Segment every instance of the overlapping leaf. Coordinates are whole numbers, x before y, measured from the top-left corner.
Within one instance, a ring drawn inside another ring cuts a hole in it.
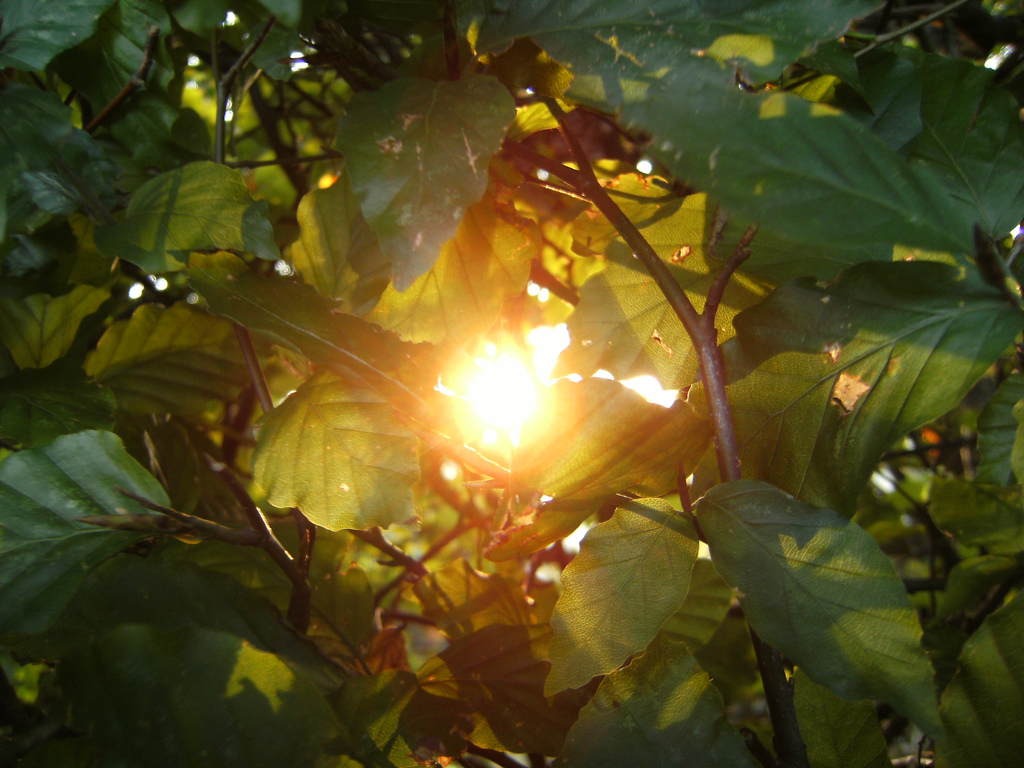
[[[806,745],[810,763],[817,768],[891,768],[885,737],[880,728],[874,705],[870,701],[846,702],[824,687],[814,682],[799,669],[794,676],[794,703],[800,726],[801,735]]]
[[[151,272],[160,272],[180,269],[192,251],[228,250],[249,252],[263,259],[279,259],[280,255],[267,214],[266,201],[254,201],[239,174],[225,166],[207,162],[196,162],[179,169],[166,172],[147,182],[134,193],[122,223],[115,226],[97,228],[95,235],[97,244],[106,255],[122,258]]]
[[[555,765],[561,768],[580,765],[590,768],[618,768],[625,765],[643,765],[652,768],[667,768],[684,765],[700,768],[719,768],[726,765],[738,768],[753,768],[757,765],[739,733],[725,720],[723,699],[709,678],[682,644],[674,644],[660,635],[643,655],[633,660],[629,666],[606,677],[569,732],[564,749]]]
[[[561,500],[585,501],[598,499],[628,488],[642,494],[660,495],[674,484],[679,465],[694,466],[710,438],[710,424],[695,414],[687,403],[678,402],[668,409],[645,401],[641,396],[617,382],[605,379],[587,379],[580,382],[559,380],[541,394],[535,414],[524,423],[519,445],[513,460],[517,483]]]
[[[978,416],[978,448],[981,458],[977,468],[977,477],[979,481],[1007,485],[1013,477],[1012,454],[1019,423],[1012,413],[1017,403],[1024,399],[1024,376],[1018,374],[1009,376],[1001,385]]]
[[[0,39],[0,68],[14,68],[33,71],[43,69],[55,55],[89,37],[96,27],[98,17],[112,4],[113,0],[73,0],[59,4],[41,4],[25,0],[12,0],[4,4],[2,35]]]
[[[345,154],[346,166],[367,223],[378,234],[384,254],[390,259],[395,287],[402,292],[434,264],[444,243],[454,235],[468,207],[481,198],[487,186],[489,157],[499,148],[505,129],[515,116],[512,97],[497,79],[478,74],[455,81],[396,80],[373,92],[357,94],[349,103],[339,126],[336,147]]]
[[[13,438],[26,447],[42,445],[61,435],[92,429],[110,429],[113,425],[114,399],[110,391],[87,381],[80,369],[67,369],[52,366],[45,369],[26,369],[0,379],[0,436]]]
[[[297,214],[301,236],[289,249],[289,256],[297,271],[324,296],[337,300],[342,308],[350,311],[359,309],[368,301],[376,297],[376,292],[387,279],[388,262],[381,253],[376,237],[363,219],[346,174],[342,174],[330,188],[308,192],[300,202]]]
[[[904,587],[889,559],[863,529],[832,511],[800,502],[766,483],[743,480],[718,485],[697,502],[696,513],[717,567],[725,579],[739,590],[744,613],[752,628],[768,643],[778,648],[818,683],[849,700],[873,697],[882,698],[931,733],[940,732],[930,664],[920,643],[921,629]]]
[[[665,388],[677,388],[691,384],[697,372],[697,357],[688,335],[651,276],[618,240],[608,247],[606,268],[588,280],[582,288],[579,306],[569,318],[570,346],[560,357],[555,375],[574,373],[589,375],[602,368],[621,379],[648,374],[656,375]],[[644,231],[644,236],[663,259],[698,311],[703,308],[705,296],[722,262],[711,257],[706,246],[716,227],[717,209],[702,194],[686,197],[671,215],[659,214]],[[717,324],[723,341],[731,335],[730,321],[737,312],[761,300],[767,292],[767,285],[740,273],[731,278],[719,310]]]
[[[591,529],[581,544],[579,553],[562,572],[563,591],[550,620],[554,634],[548,651],[552,666],[545,687],[550,692],[583,685],[593,677],[613,671],[635,653],[644,649],[654,638],[663,622],[681,606],[690,586],[691,573],[698,551],[697,534],[689,520],[676,513],[668,503],[657,498],[633,501],[616,510],[611,519]]]
[[[522,229],[507,221],[505,217],[515,213],[499,210],[497,201],[486,195],[483,200],[469,207],[454,237],[442,246],[440,255],[429,271],[419,277],[403,293],[390,285],[367,318],[411,341],[448,342],[460,343],[474,333],[485,331],[495,322],[504,301],[523,292],[529,276],[532,253],[530,241]]]
[[[941,711],[947,737],[938,743],[936,765],[942,768],[1000,768],[1018,763],[1024,748],[1024,732],[1020,727],[1019,713],[1024,711],[1024,645],[1020,641],[1024,626],[1024,593],[1018,592],[1009,602],[986,619],[982,626],[965,644],[959,658],[959,669],[942,696]]]
[[[563,740],[584,700],[580,693],[569,691],[554,697],[544,697],[543,690],[549,664],[546,660],[546,649],[551,632],[547,625],[511,626],[492,624],[454,641],[445,651],[424,664],[417,674],[423,689],[433,695],[469,702],[476,726],[469,737],[475,744],[505,751],[556,755],[561,748]]]
[[[142,413],[158,412],[191,413],[202,411],[211,400],[231,401],[248,379],[233,328],[230,322],[179,303],[168,308],[153,304],[140,305],[130,319],[111,324],[87,359],[85,370],[93,379],[108,386],[114,391],[120,407]]]
[[[5,595],[0,607],[0,633],[20,632],[29,633],[43,630],[59,614],[89,570],[123,548],[143,538],[144,534],[97,527],[78,522],[77,517],[146,512],[140,505],[116,491],[119,486],[160,503],[168,502],[160,484],[128,455],[112,433],[89,431],[58,438],[43,448],[30,449],[6,458],[0,465],[0,587]]]
[[[835,283],[825,286],[801,279],[781,287],[763,303],[740,314],[734,321],[737,332],[731,374],[735,377],[758,367],[729,387],[746,476],[766,480],[805,501],[847,511],[883,452],[900,436],[956,406],[972,385],[1013,340],[1019,328],[1019,313],[992,288],[977,281],[960,279],[956,268],[936,263],[862,264],[845,272]]]
[[[90,644],[79,648],[61,662],[60,679],[75,727],[89,733],[103,759],[124,764],[143,764],[157,768],[187,765],[247,768],[314,765],[328,744],[340,731],[340,726],[325,698],[309,680],[289,668],[281,659],[225,632],[189,627],[164,632],[143,624],[122,624]]]
[[[746,78],[761,81],[773,78],[817,42],[840,36],[849,20],[872,10],[870,3],[857,0],[783,1],[768,6],[752,1],[713,4],[669,0],[631,7],[605,0],[587,0],[553,15],[543,0],[504,6],[482,0],[465,0],[458,18],[480,51],[503,50],[517,37],[531,36],[552,58],[569,66],[575,77],[569,96],[621,114],[624,123],[653,135],[651,150],[675,175],[707,191],[730,210],[749,220],[770,223],[772,230],[797,240],[857,255],[868,245],[901,243],[945,251],[971,251],[971,220],[953,206],[928,171],[911,165],[855,120],[832,109],[779,93],[751,95],[735,87],[736,69]]]
[[[682,643],[693,653],[698,652],[714,635],[727,613],[733,597],[733,591],[718,573],[710,560],[701,558],[694,563],[689,589],[681,607],[662,624],[661,631],[669,640]]]
[[[109,290],[84,285],[73,288],[69,293],[55,297],[44,294],[38,294],[21,299],[0,298],[0,342],[6,345],[19,368],[44,368],[63,356],[71,347],[83,319],[97,310],[109,297]]]
[[[266,490],[269,502],[281,507],[297,506],[315,523],[329,529],[384,527],[414,515],[411,487],[418,477],[416,439],[395,416],[386,400],[371,390],[355,386],[323,370],[290,395],[287,400],[264,418],[253,462],[255,480]]]
[[[929,513],[936,525],[956,536],[957,540],[967,545],[990,546],[1015,539],[1024,533],[1024,510],[1019,489],[985,485],[964,480],[935,477],[931,482]]]

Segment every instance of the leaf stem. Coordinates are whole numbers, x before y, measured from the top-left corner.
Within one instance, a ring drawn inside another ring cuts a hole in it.
[[[152,64],[159,37],[160,29],[152,25],[147,25],[147,38],[143,52],[143,58],[136,72],[131,75],[128,82],[122,89],[83,129],[88,133],[92,133],[136,90],[144,86],[147,77]]]
[[[860,57],[873,50],[920,28],[925,26],[972,0],[953,0],[955,1],[928,15],[892,32],[877,36],[870,44],[854,53],[854,57]]]
[[[213,39],[212,60],[216,82],[216,101],[215,144],[214,148],[215,162],[224,164],[225,154],[225,124],[226,102],[235,81],[243,68],[247,65],[258,48],[264,41],[276,22],[276,17],[271,16],[261,29],[245,48],[223,77],[219,77],[218,36],[215,29]]]
[[[236,322],[233,325],[246,366],[262,410],[265,414],[271,412],[274,407],[270,392],[260,365],[251,335],[247,329]]]

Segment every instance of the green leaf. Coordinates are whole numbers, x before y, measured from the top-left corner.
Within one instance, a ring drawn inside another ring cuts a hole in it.
[[[422,401],[435,396],[434,388],[438,379],[438,365],[432,346],[408,344],[362,319],[334,311],[333,303],[307,285],[255,274],[238,258],[225,253],[209,255],[196,253],[192,257],[189,272],[190,284],[209,301],[211,311],[235,321],[303,354],[317,364],[337,369],[347,367],[389,395]]]
[[[661,631],[666,637],[674,642],[683,643],[692,653],[696,653],[710,641],[726,616],[733,597],[733,591],[720,575],[710,560],[701,558],[694,563],[689,589],[681,607],[662,624]]]
[[[81,370],[53,366],[43,369],[26,369],[0,379],[0,435],[13,438],[26,447],[41,446],[59,436],[92,429],[109,429],[113,427],[114,400],[110,390],[99,387],[87,381]]]
[[[933,619],[933,623],[942,621],[967,609],[972,604],[986,596],[991,589],[1010,577],[1023,566],[1019,557],[987,554],[982,556],[966,558],[957,563],[950,569],[945,588],[940,594]]]
[[[204,161],[190,164],[180,169],[166,172],[147,182],[134,193],[121,225],[97,228],[95,234],[97,244],[106,254],[122,258],[151,272],[162,272],[180,269],[191,251],[227,250],[250,252],[260,258],[273,260],[281,258],[267,215],[266,201],[255,202],[239,173],[222,165]]]
[[[86,360],[85,370],[92,378],[114,390],[120,408],[139,413],[166,412],[184,414],[201,412],[213,400],[232,401],[247,382],[247,375],[232,323],[192,308],[184,302],[167,308],[152,303],[139,306],[129,319],[114,323],[108,328]]]
[[[808,757],[813,768],[890,768],[885,737],[880,728],[875,708],[871,702],[865,701],[851,703],[843,700],[824,687],[816,684],[801,670],[797,670],[792,680],[794,687],[794,703],[802,737],[807,747]]]
[[[319,641],[322,647],[332,635],[340,639],[345,648],[346,655],[350,657],[370,642],[375,632],[375,614],[374,591],[365,570],[353,562],[345,571],[341,562],[335,561],[330,568],[311,568],[310,579],[313,588],[312,599],[313,614],[308,634]]]
[[[390,671],[370,677],[351,677],[331,699],[332,705],[347,734],[343,750],[359,762],[341,762],[340,768],[416,768],[441,755],[453,757],[461,755],[465,748],[464,734],[472,727],[462,703],[427,694],[421,689],[415,676],[407,671]]]
[[[67,603],[89,570],[130,544],[144,538],[145,534],[111,530],[78,522],[77,517],[145,512],[144,508],[116,491],[119,486],[162,504],[168,501],[160,485],[126,453],[117,437],[110,433],[90,431],[58,438],[45,447],[23,451],[0,462],[0,587],[5,595],[0,607],[0,634],[13,632],[32,633],[45,629]]]
[[[367,318],[413,342],[419,341],[461,343],[474,334],[491,328],[506,300],[521,294],[527,284],[533,252],[530,241],[522,229],[505,219],[516,214],[489,196],[469,207],[454,237],[442,246],[440,255],[429,271],[419,277],[402,293],[390,285]]]
[[[581,711],[579,718],[568,734],[565,746],[555,765],[564,768],[577,765],[592,768],[619,768],[625,765],[643,765],[649,768],[666,768],[683,765],[694,768],[753,768],[757,765],[740,735],[725,719],[722,698],[708,676],[682,646],[660,637],[641,656],[633,660],[627,668],[613,672],[604,679],[593,698]]]
[[[557,755],[583,701],[579,692],[569,691],[554,697],[544,697],[544,681],[550,665],[546,660],[546,649],[551,631],[547,625],[512,626],[492,624],[452,642],[447,649],[425,663],[417,673],[423,690],[434,695],[469,703],[476,726],[469,737],[476,745],[505,751],[538,753],[548,755]]]
[[[595,676],[612,672],[653,640],[663,622],[681,606],[690,586],[691,573],[698,551],[697,535],[691,522],[658,498],[633,501],[616,510],[611,519],[591,529],[580,545],[580,552],[562,572],[563,591],[550,620],[554,634],[548,651],[552,667],[545,686],[547,693],[583,685]]]
[[[31,0],[10,0],[4,3],[2,35],[0,39],[0,68],[13,68],[32,71],[44,69],[51,59],[60,52],[75,45],[91,35],[96,26],[98,17],[112,4],[113,0],[73,0],[58,4],[40,4]]]
[[[880,49],[859,58],[857,62],[862,93],[871,110],[852,109],[850,114],[862,122],[894,150],[906,154],[906,149],[924,129],[921,113],[923,85],[910,60],[887,49]]]
[[[1007,486],[1013,478],[1013,470],[1011,458],[1018,427],[1018,423],[1013,413],[1014,406],[1024,398],[1024,375],[1012,374],[1002,383],[978,416],[978,448],[981,458],[977,468],[977,479],[982,482],[987,482]]]
[[[278,407],[264,417],[253,462],[255,481],[266,490],[268,501],[280,507],[297,506],[316,524],[329,529],[384,527],[414,515],[411,486],[419,478],[415,437],[394,415],[386,400],[372,391],[349,384],[329,372],[321,371],[295,391]]]
[[[62,356],[71,348],[82,320],[97,310],[110,296],[109,290],[78,285],[65,295],[54,297],[44,294],[37,294],[22,299],[0,298],[0,342],[6,345],[20,368],[45,368]]]
[[[534,489],[557,499],[578,502],[598,499],[628,488],[640,494],[659,495],[674,486],[679,465],[693,467],[710,439],[710,425],[695,414],[689,405],[678,401],[669,409],[645,401],[640,395],[617,382],[605,379],[587,379],[580,382],[560,380],[541,393],[535,413],[523,425],[519,444],[513,459],[518,487]]]
[[[960,656],[960,667],[942,696],[941,711],[947,737],[938,743],[936,766],[940,768],[1001,768],[1018,763],[1024,748],[1024,732],[1021,728],[1019,715],[1024,709],[1024,645],[1020,641],[1024,628],[1024,593],[1018,592],[1009,602],[986,619],[979,630],[966,642]]]
[[[499,562],[526,557],[573,533],[583,522],[597,511],[600,504],[599,499],[580,505],[571,505],[565,509],[560,509],[557,504],[545,505],[539,509],[528,505],[524,515],[514,517],[511,523],[508,527],[492,532],[486,555],[488,559]]]
[[[804,278],[782,286],[763,303],[736,316],[730,373],[735,377],[757,368],[728,388],[740,442],[745,475],[768,481],[806,501],[848,511],[884,451],[907,432],[951,410],[1012,341],[1019,329],[1019,314],[993,287],[959,278],[956,267],[926,262],[885,264],[863,264],[846,271],[837,281],[824,287]]]
[[[931,482],[929,513],[937,526],[953,534],[961,542],[969,545],[988,546],[1012,540],[1024,533],[1024,511],[1019,487],[1006,489],[953,478],[947,479],[937,476]]]
[[[87,645],[119,624],[132,623],[145,624],[162,631],[192,628],[223,632],[243,640],[260,650],[273,653],[327,690],[336,688],[341,679],[339,673],[319,654],[314,645],[302,637],[284,622],[279,611],[267,600],[229,576],[204,569],[190,562],[128,555],[112,558],[91,572],[82,582],[73,600],[54,628],[47,655],[51,657],[68,654],[78,647]]]
[[[506,128],[514,117],[513,99],[499,80],[479,74],[455,81],[396,80],[373,92],[357,94],[347,105],[345,117],[340,121],[336,146],[345,154],[346,166],[367,223],[378,234],[384,254],[390,259],[395,287],[403,292],[435,263],[443,244],[454,235],[467,208],[483,196],[487,183],[489,158],[499,147]]]
[[[241,638],[221,632],[190,627],[165,632],[140,624],[123,624],[66,657],[60,665],[60,685],[68,698],[73,726],[91,735],[103,762],[169,768],[185,765],[207,768],[268,768],[313,766],[341,728],[324,697],[308,680],[291,670],[278,656],[254,648]]]
[[[621,379],[648,374],[655,375],[664,387],[676,389],[692,383],[698,369],[697,357],[688,334],[653,279],[619,240],[608,246],[606,268],[586,282],[581,290],[580,303],[568,320],[571,345],[559,358],[555,375],[578,374],[587,376],[602,368]],[[702,310],[707,292],[722,263],[710,254],[706,244],[714,235],[718,210],[699,194],[686,197],[670,216],[663,210],[642,232],[667,265],[698,311]],[[731,334],[731,319],[738,311],[759,302],[769,290],[762,282],[738,272],[729,282],[717,316],[722,342]]]
[[[871,3],[858,0],[779,0],[768,7],[752,0],[711,5],[673,0],[633,6],[602,0],[584,0],[556,15],[543,0],[501,4],[477,0],[463,2],[458,19],[481,53],[502,50],[518,37],[530,36],[554,59],[570,67],[575,77],[568,96],[620,115],[624,124],[652,135],[650,151],[678,177],[708,192],[726,208],[748,220],[768,223],[778,234],[855,256],[869,246],[896,242],[944,251],[971,252],[971,218],[953,206],[928,170],[911,165],[858,122],[829,107],[777,92],[750,94],[736,87],[736,75],[759,82],[772,79],[819,41],[839,37],[850,20],[871,11]]]
[[[385,280],[389,263],[381,253],[378,241],[363,219],[346,174],[342,174],[330,188],[308,192],[300,202],[297,214],[301,236],[289,249],[289,258],[304,280],[325,296],[338,301],[343,310],[354,311],[376,298],[376,291]]]
[[[532,623],[528,604],[522,591],[499,574],[485,574],[473,569],[466,560],[460,558],[439,571],[426,575],[414,584],[414,591],[423,608],[423,615],[436,622],[438,627],[454,640],[493,624],[516,626]]]
[[[745,479],[716,486],[697,503],[695,512],[710,547],[713,560],[724,578],[740,591],[740,600],[751,627],[768,643],[778,648],[813,679],[846,699],[882,698],[930,733],[940,733],[930,664],[920,644],[921,629],[902,582],[890,561],[866,531],[832,511],[803,503],[765,483]]]

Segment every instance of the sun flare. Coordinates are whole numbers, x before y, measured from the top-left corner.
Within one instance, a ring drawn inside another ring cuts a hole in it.
[[[496,359],[482,358],[475,360],[482,370],[469,382],[468,398],[481,420],[491,427],[511,432],[517,430],[536,407],[537,393],[535,382],[521,361],[503,353]]]

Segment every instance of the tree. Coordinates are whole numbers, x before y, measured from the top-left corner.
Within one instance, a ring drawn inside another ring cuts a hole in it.
[[[1020,8],[1011,3],[960,0],[941,7],[861,0],[573,2],[76,0],[59,4],[4,0],[0,5],[0,643],[0,763],[21,766],[523,766],[848,766],[916,765],[1006,767],[1020,759],[1024,680],[1024,542],[1020,254],[1024,198]],[[569,338],[551,375],[522,364],[559,327]],[[643,375],[672,402],[653,403],[635,391]]]

